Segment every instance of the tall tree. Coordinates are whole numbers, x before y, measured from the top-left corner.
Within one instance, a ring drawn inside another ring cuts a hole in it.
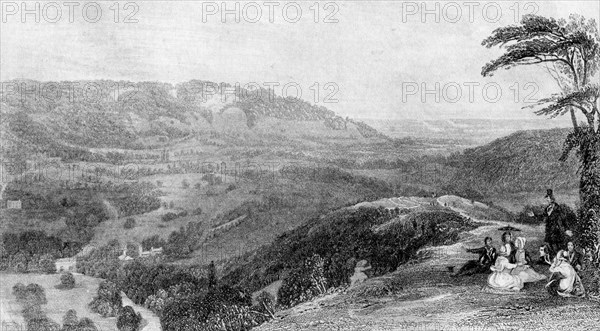
[[[533,107],[537,108],[536,114],[553,118],[570,113],[573,124],[573,130],[566,139],[561,160],[565,160],[574,148],[581,162],[580,173],[580,198],[581,202],[580,219],[580,227],[577,236],[586,249],[594,253],[595,266],[600,267],[600,190],[600,114],[599,109],[600,89],[598,73],[600,62],[600,39],[597,22],[592,19],[587,20],[580,15],[570,15],[568,20],[548,18],[536,15],[525,15],[519,24],[498,28],[487,38],[481,44],[488,48],[497,46],[505,48],[505,53],[496,59],[486,64],[482,69],[482,76],[492,76],[495,71],[502,68],[506,69],[524,65],[543,65],[561,88],[561,92],[539,100]],[[582,113],[586,120],[583,126],[578,126],[575,113]]]

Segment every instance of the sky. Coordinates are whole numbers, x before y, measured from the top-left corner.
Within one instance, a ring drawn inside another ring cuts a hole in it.
[[[274,85],[275,93],[292,96],[301,91],[301,98],[326,107],[344,116],[396,120],[411,119],[482,118],[535,118],[531,109],[521,109],[537,99],[558,92],[558,88],[543,67],[523,67],[499,72],[492,77],[481,77],[482,65],[503,53],[501,49],[487,49],[480,44],[495,28],[517,23],[521,15],[531,13],[566,19],[571,12],[600,21],[600,1],[490,1],[477,3],[466,1],[303,1],[288,2],[186,1],[74,1],[70,6],[60,2],[27,1],[24,9],[19,1],[2,1],[0,32],[0,81],[21,78],[45,81],[104,79],[177,83],[197,79],[244,85],[251,82],[263,86]]]

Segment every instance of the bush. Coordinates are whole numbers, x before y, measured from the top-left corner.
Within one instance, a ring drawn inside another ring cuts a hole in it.
[[[164,222],[168,222],[173,220],[179,217],[178,216],[178,215],[172,212],[165,213],[167,214],[162,215],[161,220]]]
[[[26,296],[26,287],[25,285],[21,283],[18,283],[14,285],[12,289],[12,293],[17,299],[18,300],[23,300]]]
[[[327,282],[324,273],[324,261],[319,255],[315,255],[311,258],[306,260],[303,266],[292,271],[289,276],[284,281],[278,293],[279,303],[284,307],[290,307],[306,301],[326,292],[327,288]]]
[[[123,225],[125,229],[131,229],[135,227],[136,223],[134,218],[127,218]]]
[[[257,305],[256,310],[265,314],[267,314],[273,318],[274,318],[276,301],[275,297],[271,294],[265,291],[263,291],[258,295],[257,300]]]
[[[76,311],[73,309],[69,309],[65,314],[63,317],[62,322],[63,327],[62,327],[61,331],[78,331],[77,328],[78,323],[79,319],[78,319]]]
[[[181,184],[181,187],[184,189],[188,189],[190,185],[188,181],[184,179]]]
[[[202,208],[199,207],[197,208],[192,211],[192,215],[197,216],[201,215],[203,211]]]
[[[98,328],[97,328],[92,320],[88,318],[82,318],[77,325],[77,331],[98,331]]]
[[[131,306],[125,306],[121,311],[117,319],[117,327],[119,331],[137,331],[140,325],[142,319],[140,313],[136,313]]]
[[[60,276],[60,283],[59,287],[63,289],[70,289],[74,288],[75,284],[75,279],[72,273],[65,273]]]
[[[101,282],[97,291],[97,296],[89,304],[90,309],[94,312],[99,314],[103,317],[116,317],[121,308],[122,302],[120,292],[117,287],[113,282],[105,280]]]
[[[56,267],[54,258],[49,254],[45,254],[40,257],[39,264],[39,270],[44,273],[49,274],[54,274],[56,271]]]
[[[25,287],[25,293],[24,300],[31,304],[40,305],[45,304],[48,302],[47,301],[44,288],[40,285],[39,284],[31,283]]]

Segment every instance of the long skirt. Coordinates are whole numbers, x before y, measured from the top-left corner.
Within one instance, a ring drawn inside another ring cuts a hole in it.
[[[488,278],[488,284],[491,288],[499,290],[516,291],[520,291],[523,287],[523,281],[519,277],[515,275],[511,275],[509,271],[505,269],[504,271],[500,272],[493,272]]]

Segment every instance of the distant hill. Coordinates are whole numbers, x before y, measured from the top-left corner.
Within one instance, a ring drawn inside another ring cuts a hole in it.
[[[261,130],[252,130],[270,119],[275,119],[282,123],[298,123],[305,128],[303,134],[321,136],[331,131],[336,138],[361,139],[373,137],[386,139],[386,137],[364,123],[342,118],[327,108],[310,104],[302,100],[286,98],[270,94],[265,89],[258,99],[247,91],[237,91],[235,97],[224,94],[229,85],[200,81],[192,81],[176,85],[153,82],[80,81],[76,82],[61,82],[9,81],[2,84],[21,84],[30,90],[25,93],[4,93],[1,106],[3,131],[8,132],[5,136],[23,152],[44,152],[51,156],[66,156],[59,150],[69,150],[81,148],[112,148],[139,149],[152,147],[159,142],[167,142],[198,134],[206,134],[212,131],[242,133],[248,136],[273,135],[286,136],[285,124],[283,129],[270,130],[263,124]],[[198,91],[199,84],[210,84],[217,89],[209,94],[203,89]],[[63,86],[52,91],[52,86]]]
[[[564,162],[559,161],[563,148],[563,143],[570,129],[552,129],[550,130],[540,130],[520,131],[494,141],[483,146],[469,149],[448,158],[447,163],[457,171],[450,182],[455,185],[471,188],[483,193],[518,192],[544,191],[548,188],[567,190],[577,188],[579,184],[579,178],[577,173],[578,165],[577,157],[573,154]]]
[[[564,118],[550,119],[541,117],[530,119],[504,118],[505,119],[471,118],[407,119],[360,119],[366,123],[389,137],[398,139],[407,138],[432,142],[440,142],[451,143],[468,147],[473,147],[492,142],[494,140],[509,135],[518,131],[537,130],[555,128],[567,128],[571,126],[571,122]]]

